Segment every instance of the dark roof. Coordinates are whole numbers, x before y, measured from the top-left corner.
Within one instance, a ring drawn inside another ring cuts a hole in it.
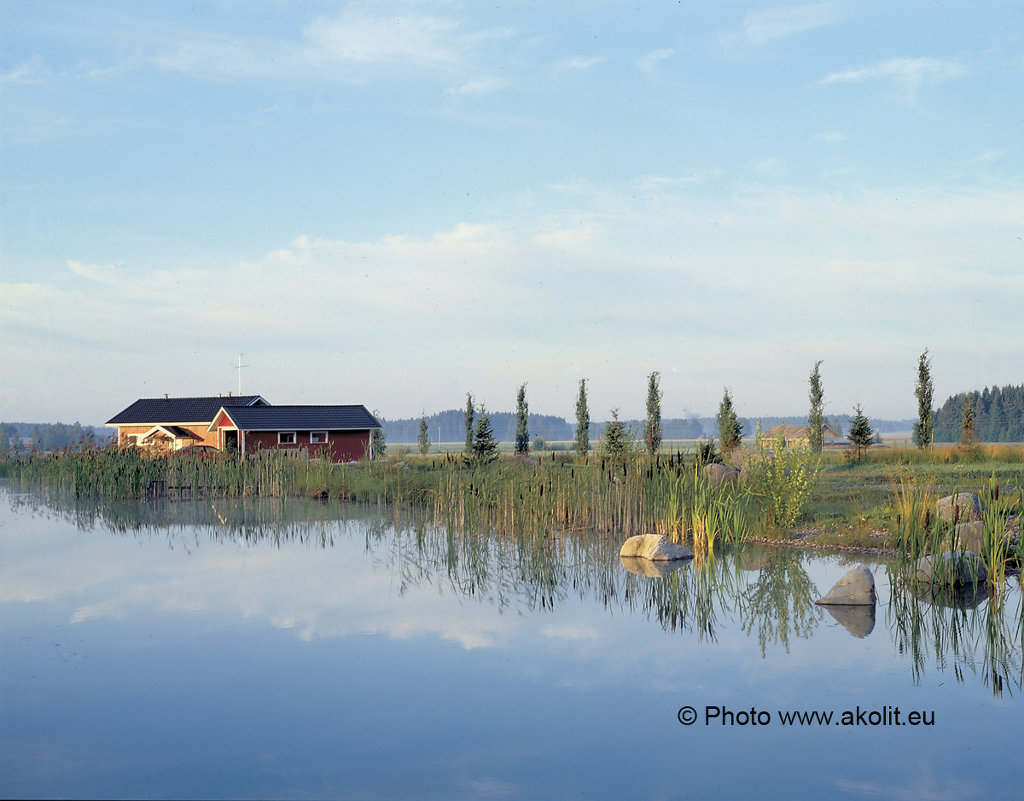
[[[257,394],[244,396],[175,398],[149,398],[139,399],[114,417],[107,421],[107,425],[153,424],[160,423],[210,423],[221,407],[249,406],[253,404],[267,404],[266,400]]]
[[[348,405],[274,405],[240,408],[233,407],[225,410],[237,427],[245,431],[293,431],[362,430],[381,428],[380,424],[362,404]]]

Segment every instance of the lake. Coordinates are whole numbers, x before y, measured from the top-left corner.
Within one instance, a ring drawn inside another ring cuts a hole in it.
[[[619,541],[596,535],[551,536],[531,545],[499,538],[458,538],[383,510],[332,503],[209,501],[92,507],[0,485],[0,632],[3,657],[0,678],[0,795],[7,797],[89,797],[429,799],[817,797],[923,799],[1019,798],[1021,793],[1022,659],[1020,582],[1010,578],[1001,604],[986,597],[919,599],[892,579],[886,561],[876,557],[749,547],[661,575],[640,575],[618,560]],[[835,613],[813,604],[855,563],[872,569],[880,598],[874,615]]]

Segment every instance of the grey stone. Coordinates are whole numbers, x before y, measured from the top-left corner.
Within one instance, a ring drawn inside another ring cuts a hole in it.
[[[972,521],[955,524],[953,535],[953,548],[960,550],[967,550],[975,552],[979,552],[983,549],[984,535],[984,526],[982,522],[978,521]]]
[[[940,520],[957,523],[962,522],[981,521],[983,517],[983,506],[978,495],[971,493],[958,493],[938,499],[937,506],[937,515]]]
[[[962,586],[987,581],[987,572],[981,558],[971,551],[955,552],[923,557],[916,562],[912,569],[911,580],[916,583],[944,586]]]
[[[824,597],[815,603],[827,606],[833,605],[850,606],[874,605],[877,599],[873,574],[868,568],[862,565],[857,565],[850,569],[829,591]]]
[[[684,546],[673,543],[666,537],[662,535],[645,534],[633,536],[627,539],[620,550],[620,557],[637,557],[657,561],[664,561],[690,559],[694,556],[693,552]]]

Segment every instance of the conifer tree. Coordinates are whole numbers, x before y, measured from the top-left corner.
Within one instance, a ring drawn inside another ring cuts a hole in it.
[[[863,413],[860,403],[854,407],[855,413],[850,422],[850,429],[847,436],[856,448],[856,457],[859,461],[863,452],[868,449],[875,440],[875,435],[871,428],[870,421]]]
[[[418,437],[418,447],[420,455],[424,455],[428,453],[430,448],[428,426],[425,415],[421,415]]]
[[[661,405],[662,393],[660,389],[660,372],[651,372],[648,377],[647,414],[644,427],[644,442],[650,455],[656,454],[661,446],[662,438],[662,426]]]
[[[814,368],[810,375],[809,382],[809,393],[810,407],[808,417],[808,441],[811,452],[820,453],[823,448],[823,430],[824,424],[823,401],[823,391],[821,383],[820,371],[821,359],[815,363]]]
[[[472,457],[479,464],[485,464],[494,461],[497,457],[497,442],[494,437],[493,430],[490,418],[487,414],[485,407],[481,404],[479,417],[477,418],[472,441]]]
[[[466,405],[464,414],[465,426],[465,454],[470,457],[473,453],[474,435],[474,422],[475,410],[472,395],[467,392],[466,397]]]
[[[611,409],[612,420],[606,422],[602,433],[602,448],[605,455],[612,458],[620,457],[624,454],[628,443],[628,433],[624,423],[619,420],[618,414],[619,409]]]
[[[729,388],[725,388],[718,414],[716,418],[719,426],[719,437],[722,451],[728,453],[740,445],[743,433],[742,425],[735,412]]]
[[[931,361],[928,357],[928,348],[919,356],[918,375],[915,392],[918,403],[918,420],[913,427],[913,435],[914,441],[918,448],[924,449],[929,447],[933,440],[933,412],[932,408],[934,388],[931,373]]]
[[[515,442],[515,453],[518,455],[527,455],[529,451],[528,412],[528,405],[526,399],[526,385],[525,383],[519,387],[517,398],[517,426]]]
[[[576,413],[577,425],[575,439],[575,450],[579,456],[586,456],[589,449],[589,434],[590,418],[588,409],[586,387],[586,379],[581,379],[579,385],[579,390],[576,408]]]

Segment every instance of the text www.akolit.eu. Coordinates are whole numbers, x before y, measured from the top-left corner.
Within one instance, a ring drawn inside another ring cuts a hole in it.
[[[759,710],[755,707],[742,710],[733,710],[723,706],[709,705],[704,707],[703,722],[705,726],[719,725],[724,726],[767,726],[771,725],[792,726],[935,726],[935,710],[912,710],[906,713],[897,706],[887,705],[874,709],[857,707],[852,710],[776,710],[774,715],[767,710]],[[693,706],[684,706],[678,710],[677,717],[680,723],[687,726],[699,722],[700,714]]]

